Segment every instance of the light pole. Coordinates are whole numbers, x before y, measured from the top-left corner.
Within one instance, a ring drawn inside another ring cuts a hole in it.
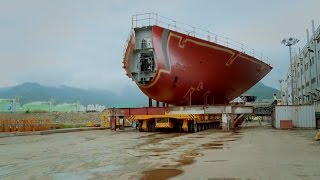
[[[294,100],[293,85],[293,67],[291,53],[291,46],[299,42],[299,40],[295,38],[291,37],[289,38],[285,38],[281,41],[282,45],[283,43],[284,45],[289,47],[289,52],[290,62],[290,66],[291,82],[291,95],[292,105],[294,105]]]
[[[283,94],[282,85],[283,79],[279,79],[281,80],[278,80],[280,84],[280,88],[279,93],[281,101],[281,105],[282,104],[284,103]]]

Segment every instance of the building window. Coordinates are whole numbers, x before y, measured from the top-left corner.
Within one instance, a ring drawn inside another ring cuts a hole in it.
[[[309,85],[309,82],[306,82],[306,87],[310,86]]]
[[[316,78],[312,78],[311,82],[312,84],[315,83],[316,80],[314,79]]]

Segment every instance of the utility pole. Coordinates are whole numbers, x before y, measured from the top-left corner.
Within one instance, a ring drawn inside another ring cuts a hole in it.
[[[289,47],[289,52],[290,62],[290,66],[291,82],[291,97],[292,105],[294,105],[294,100],[293,85],[293,70],[292,57],[291,46],[299,42],[299,40],[295,38],[291,37],[289,38],[285,38],[280,42],[284,45]]]

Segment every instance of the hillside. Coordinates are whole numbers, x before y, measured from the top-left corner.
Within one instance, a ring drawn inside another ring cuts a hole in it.
[[[134,106],[140,106],[147,105],[148,99],[137,87],[127,87],[124,92],[120,94],[116,94],[110,91],[106,90],[87,90],[65,86],[53,87],[49,87],[40,85],[36,83],[25,83],[14,87],[6,88],[0,88],[0,98],[10,98],[19,97],[20,103],[24,104],[36,101],[48,101],[52,100],[56,103],[64,103],[62,102],[70,103],[79,102],[84,105],[92,104],[96,104],[105,105],[109,107]],[[273,94],[277,93],[278,90],[267,86],[262,83],[258,83],[244,94],[249,95],[258,96],[257,100],[268,99],[273,99]]]
[[[84,105],[93,104],[97,104],[109,106],[113,106],[117,105],[128,104],[132,105],[139,106],[143,105],[147,103],[147,97],[141,93],[138,89],[126,88],[127,89],[126,93],[119,95],[107,90],[87,90],[65,86],[53,87],[48,87],[40,85],[36,83],[26,83],[13,87],[0,90],[0,98],[10,98],[19,97],[20,103],[23,104],[32,102],[37,101],[48,101],[52,100],[56,103],[64,103],[62,102],[70,103],[79,102]]]
[[[248,95],[257,96],[258,101],[259,100],[266,99],[273,99],[274,94],[278,94],[278,90],[274,88],[267,86],[260,82],[258,83],[246,92],[245,91],[244,95]]]

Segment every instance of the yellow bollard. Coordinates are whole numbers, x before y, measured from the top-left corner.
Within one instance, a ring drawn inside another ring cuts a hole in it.
[[[182,129],[186,132],[188,132],[188,121],[189,120],[185,119],[183,121]]]

